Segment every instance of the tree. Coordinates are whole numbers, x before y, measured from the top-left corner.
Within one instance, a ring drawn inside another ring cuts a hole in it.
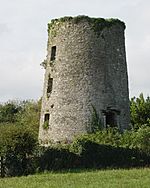
[[[2,157],[6,171],[5,170],[5,175],[7,176],[26,175],[26,174],[34,172],[36,168],[35,166],[37,165],[36,158],[34,155],[35,150],[38,142],[38,132],[39,124],[40,110],[41,100],[37,101],[18,101],[17,103],[11,102],[0,105],[0,111],[1,109],[0,118],[1,116],[0,123],[0,157]]]
[[[135,97],[131,98],[130,104],[130,108],[131,122],[134,128],[138,128],[142,126],[143,125],[145,125],[150,126],[150,99],[149,95],[145,100],[143,94],[141,93],[138,98]]]
[[[34,133],[37,138],[38,133],[40,118],[41,104],[41,100],[37,101],[29,100],[31,101],[26,101],[26,102],[22,108],[22,110],[17,113],[17,123],[18,125],[22,125],[26,127],[27,129],[31,129],[29,130]]]
[[[16,120],[16,115],[21,109],[21,105],[15,101],[7,101],[9,102],[0,105],[0,123],[14,123]]]

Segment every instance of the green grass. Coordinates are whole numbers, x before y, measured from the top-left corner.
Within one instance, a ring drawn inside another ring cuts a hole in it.
[[[22,177],[6,178],[0,179],[0,188],[149,188],[150,186],[150,169],[146,168],[145,169],[141,169],[119,170],[102,170],[84,171],[57,173],[46,173],[34,175],[31,175],[26,177]]]

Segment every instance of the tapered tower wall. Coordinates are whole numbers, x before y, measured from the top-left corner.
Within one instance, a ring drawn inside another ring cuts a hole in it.
[[[124,31],[125,27],[124,23],[118,20],[112,20],[96,19],[98,20],[87,17],[75,18],[70,18],[54,20],[49,24],[48,34],[47,57],[44,62],[45,70],[45,77],[43,93],[41,114],[39,134],[39,139],[41,144],[47,144],[51,141],[54,142],[67,140],[68,141],[72,140],[75,135],[86,133],[92,130],[92,123],[93,109],[95,109],[101,121],[101,125],[104,127],[117,125],[122,130],[127,128],[130,120],[129,115],[129,105],[128,82],[125,47]]]

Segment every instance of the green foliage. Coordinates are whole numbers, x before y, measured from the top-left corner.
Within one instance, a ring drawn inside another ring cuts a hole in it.
[[[10,101],[2,105],[1,103],[0,108],[0,129],[4,124],[5,126],[12,125],[23,126],[27,128],[30,128],[31,130],[35,135],[36,138],[38,134],[39,123],[40,117],[41,104],[41,100],[37,101],[29,100],[31,101]]]
[[[29,130],[31,129],[26,129],[26,128],[22,126],[18,126],[12,125],[14,126],[1,127],[0,138],[0,144],[1,148],[3,145],[3,152],[6,152],[11,150],[15,152],[20,155],[24,155],[26,153],[30,154],[31,152],[32,154],[33,145],[35,144],[36,140],[34,138],[33,133]]]
[[[0,109],[2,109],[2,112],[6,112],[0,114],[1,118],[0,129],[0,156],[3,156],[4,160],[4,165],[2,165],[6,168],[4,169],[6,177],[7,176],[11,176],[27,174],[31,173],[36,169],[37,163],[36,155],[34,153],[38,140],[37,141],[38,135],[39,121],[40,111],[40,107],[41,101],[36,102],[32,101],[24,101],[22,102],[18,102],[14,103],[11,102],[1,105]],[[16,110],[14,112],[14,109],[18,109]],[[7,115],[4,114],[7,113]],[[3,110],[6,109],[8,110]]]
[[[7,176],[24,175],[32,173],[36,171],[53,170],[59,170],[71,168],[91,168],[122,167],[145,166],[150,164],[150,140],[149,111],[149,98],[145,99],[142,95],[137,99],[132,99],[131,102],[132,123],[136,129],[128,130],[121,134],[117,128],[101,129],[100,119],[94,106],[92,110],[92,129],[93,133],[77,136],[72,143],[68,143],[65,141],[56,145],[52,145],[48,148],[37,147],[37,139],[39,123],[41,101],[36,102],[32,101],[25,101],[17,103],[13,103],[13,105],[4,104],[0,106],[1,111],[5,113],[0,114],[1,119],[0,130],[0,156],[3,156],[5,164]],[[141,121],[135,127],[137,121]],[[10,115],[4,116],[6,112]],[[15,111],[12,109],[18,109]],[[142,125],[143,123],[147,125]]]
[[[150,128],[145,126],[143,126],[136,131],[136,130],[128,131],[130,130],[123,132],[125,133],[120,133],[117,129],[111,128],[104,130],[96,132],[97,133],[82,135],[77,137],[70,146],[70,151],[75,153],[82,157],[82,163],[84,167],[92,167],[92,164],[93,165],[97,167],[112,166],[125,166],[139,166],[149,164],[150,160]]]
[[[21,110],[21,104],[20,106],[19,102],[15,101],[8,101],[7,103],[1,104],[0,105],[0,123],[14,123],[16,121],[16,117],[17,113]]]
[[[121,133],[119,133],[119,131],[117,129],[113,128],[107,128],[109,129],[104,129],[100,131],[95,132],[95,133],[80,135],[76,137],[73,141],[73,143],[71,143],[70,147],[70,151],[71,151],[77,154],[81,155],[81,154],[84,149],[84,144],[88,143],[86,142],[91,142],[104,145],[109,145],[118,147],[120,144]]]
[[[47,130],[49,127],[49,121],[45,121],[43,124],[43,129]]]
[[[145,125],[150,126],[150,97],[147,97],[145,100],[143,95],[142,92],[138,98],[134,97],[131,99],[130,103],[130,107],[131,121],[132,125],[134,128],[138,128],[145,124]]]
[[[139,166],[144,166],[148,165],[150,161],[149,146],[144,145],[143,136],[146,140],[148,134],[145,135],[146,130],[140,130],[142,133],[142,137],[140,137],[140,134],[136,132],[134,134],[138,136],[132,136],[133,132],[129,137],[129,134],[125,136],[120,133],[116,130],[110,129],[108,132],[104,131],[100,131],[92,134],[88,134],[79,136],[67,147],[63,149],[64,146],[60,144],[57,148],[57,144],[55,147],[52,146],[46,149],[41,156],[40,165],[40,170],[58,170],[72,168],[115,168]],[[132,139],[134,138],[133,143],[134,143],[131,147],[128,143],[126,144],[127,138]],[[138,142],[136,141],[139,136],[142,141],[138,140]],[[144,129],[146,128],[141,128]]]
[[[38,137],[38,133],[40,118],[41,104],[41,100],[37,101],[32,101],[32,100],[30,101],[26,101],[26,103],[25,103],[23,108],[22,109],[17,115],[17,124],[20,125],[27,127],[25,128],[30,128],[31,132],[34,133],[34,134],[36,138]]]
[[[93,137],[91,141],[93,141],[99,144],[102,144],[114,146],[118,147],[120,143],[120,139],[122,135],[121,134],[117,128],[109,128],[105,129],[101,131],[99,131],[94,134],[93,133]]]
[[[65,143],[53,144],[48,147],[37,147],[35,138],[31,131],[25,127],[16,127],[10,126],[7,130],[3,129],[1,133],[2,135],[0,138],[0,155],[5,157],[6,164],[8,171],[6,175],[12,176],[19,175],[28,174],[32,173],[36,171],[55,170],[69,169],[76,168],[115,168],[139,166],[147,166],[150,162],[150,128],[145,126],[137,130],[127,131],[125,133],[121,134],[117,129],[111,128],[99,131],[95,133],[87,134],[76,137],[74,141],[70,144]]]
[[[143,126],[139,128],[135,134],[136,135],[134,140],[133,141],[133,142],[135,146],[135,147],[144,152],[145,152],[150,155],[150,127],[144,126]]]
[[[0,139],[2,142],[5,137],[8,139],[9,136],[10,138],[10,134],[12,137],[11,130],[13,134],[15,131],[17,135],[23,135],[17,132],[23,130],[25,130],[31,132],[35,139],[37,140],[38,131],[39,125],[40,112],[41,104],[41,100],[40,100],[36,102],[34,101],[15,101],[17,102],[11,101],[0,106],[0,135],[1,133]],[[12,141],[13,143],[13,138]],[[0,147],[2,146],[1,144]]]
[[[33,152],[36,147],[37,143],[37,141],[31,131],[25,127],[21,126],[17,126],[13,125],[14,126],[1,126],[0,129],[0,156],[3,156],[5,163],[5,170],[6,168],[5,174],[8,176],[12,176],[25,174],[31,173],[31,170],[33,166],[34,162],[32,159]]]
[[[125,148],[130,148],[131,149],[135,148],[135,146],[133,142],[134,142],[136,134],[136,132],[133,128],[132,130],[128,130],[124,131],[124,132],[121,137],[120,140],[120,145]]]
[[[71,152],[67,149],[63,149],[63,147],[59,148],[55,147],[51,147],[47,148],[43,148],[45,149],[41,152],[39,166],[39,171],[52,170],[57,170],[77,168],[80,160],[79,161],[79,156]]]
[[[95,107],[93,106],[92,105],[92,108],[91,117],[92,115],[91,120],[91,131],[94,132],[95,132],[102,129],[100,118]]]

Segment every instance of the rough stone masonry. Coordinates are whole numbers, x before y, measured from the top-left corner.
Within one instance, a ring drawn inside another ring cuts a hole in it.
[[[125,47],[125,40],[124,35],[125,25],[122,21],[115,19],[92,18],[85,16],[78,16],[76,17],[66,17],[52,20],[48,25],[48,32],[47,55],[46,60],[44,60],[43,65],[45,68],[45,75],[40,123],[39,134],[39,142],[45,146],[51,142],[70,141],[75,137],[73,136],[92,131],[92,124],[93,112],[99,118],[101,126],[104,128],[117,126],[122,131],[128,127],[130,121],[129,110],[128,80]]]

